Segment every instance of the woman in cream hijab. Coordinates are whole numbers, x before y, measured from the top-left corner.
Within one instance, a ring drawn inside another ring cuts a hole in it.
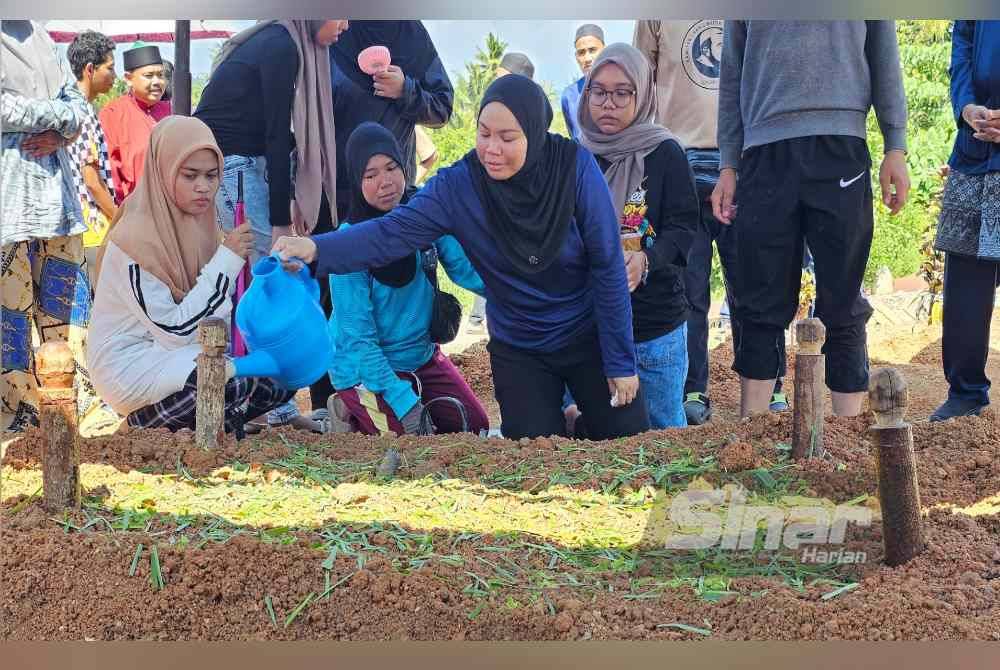
[[[223,165],[222,155],[207,125],[193,117],[171,116],[154,127],[141,181],[116,216],[98,259],[96,296],[90,330],[88,354],[94,372],[92,381],[102,397],[135,428],[194,429],[197,383],[195,358],[201,350],[196,338],[199,324],[205,317],[229,318],[232,308],[231,297],[239,273],[253,246],[253,235],[248,222],[223,237],[216,220],[214,201]],[[225,395],[225,422],[227,432],[291,399],[294,394],[267,378],[233,378],[234,368],[230,360]]]

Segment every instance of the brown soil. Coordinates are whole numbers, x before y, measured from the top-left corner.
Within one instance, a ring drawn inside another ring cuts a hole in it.
[[[859,577],[859,588],[825,601],[830,586],[817,585],[798,591],[769,579],[736,578],[720,602],[705,602],[688,589],[667,589],[657,598],[628,600],[630,574],[608,572],[600,575],[613,590],[564,587],[547,589],[543,598],[530,604],[517,589],[501,590],[483,601],[462,592],[470,581],[466,568],[432,563],[408,572],[394,568],[395,545],[382,541],[382,553],[359,570],[353,559],[339,557],[331,568],[331,585],[344,580],[327,598],[316,599],[286,628],[283,622],[310,593],[322,594],[322,553],[299,543],[283,546],[239,536],[224,544],[181,550],[163,543],[157,546],[165,587],[157,592],[150,587],[148,560],[141,560],[133,577],[128,573],[138,542],[150,547],[151,537],[138,533],[68,535],[46,523],[48,516],[33,504],[15,513],[0,533],[0,586],[6,596],[0,605],[0,631],[5,639],[190,640],[315,639],[545,640],[606,639],[703,639],[703,634],[669,625],[679,623],[710,631],[711,639],[826,640],[999,639],[1000,516],[973,518],[936,511],[925,522],[928,550],[903,568],[891,569],[873,563]],[[848,548],[879,555],[881,528],[876,524],[862,537],[853,539]],[[479,557],[497,557],[470,542],[458,551],[470,566]],[[513,557],[527,571],[546,567],[538,555]],[[264,601],[269,597],[278,623],[273,624]],[[637,572],[655,577],[658,568],[646,566]],[[575,572],[582,583],[588,574],[568,569],[563,574]]]
[[[206,451],[195,446],[193,432],[187,431],[171,432],[165,429],[135,431],[123,426],[115,435],[81,440],[79,450],[80,463],[101,463],[113,466],[124,472],[135,470],[153,473],[176,472],[181,465],[193,474],[206,473],[234,460],[248,464],[261,463],[287,456],[289,450],[280,442],[267,443],[261,440],[236,441],[232,436],[226,436],[220,451]],[[3,463],[17,467],[37,467],[41,464],[44,447],[44,432],[33,427],[25,436],[9,445]],[[309,434],[291,429],[282,429],[269,434],[294,433],[296,439]]]
[[[499,426],[499,408],[494,395],[490,362],[485,342],[480,342],[471,346],[462,353],[450,355],[451,360],[460,370],[474,392],[484,405],[493,426]]]
[[[285,619],[311,594],[325,589],[322,543],[314,531],[298,531],[292,544],[265,542],[259,536],[241,535],[221,544],[181,547],[177,539],[192,531],[161,524],[143,531],[67,531],[35,502],[11,498],[0,503],[0,632],[2,639],[114,640],[385,639],[473,640],[680,639],[883,640],[1000,639],[1000,514],[974,516],[933,508],[923,522],[928,550],[905,566],[893,569],[882,565],[882,525],[851,529],[846,550],[866,552],[869,561],[841,572],[860,586],[825,600],[830,584],[805,584],[800,591],[773,577],[736,577],[716,603],[700,598],[690,587],[668,588],[649,598],[629,597],[648,580],[666,574],[664,558],[641,552],[633,569],[557,567],[556,571],[583,586],[549,585],[534,603],[522,587],[500,586],[483,599],[470,594],[472,566],[494,561],[509,538],[482,536],[464,540],[440,531],[432,534],[436,552],[461,555],[463,567],[433,560],[418,569],[386,534],[370,530],[368,541],[376,549],[361,570],[354,557],[337,556],[328,575],[334,587],[328,598],[314,599],[286,628]],[[506,486],[544,492],[550,472],[594,472],[572,486],[591,490],[611,482],[617,456],[634,456],[641,446],[646,458],[717,455],[721,468],[738,478],[781,459],[792,432],[789,414],[736,421],[731,417],[738,400],[738,381],[729,368],[732,351],[725,345],[714,351],[710,370],[715,420],[696,429],[662,431],[613,442],[574,442],[556,437],[513,443],[464,435],[421,438],[324,437],[292,430],[270,430],[246,442],[227,441],[220,453],[206,454],[193,447],[191,435],[142,430],[80,442],[83,462],[111,464],[123,471],[176,472],[179,463],[196,476],[233,461],[272,465],[290,455],[289,445],[309,445],[319,459],[370,462],[372,473],[386,445],[399,447],[404,461],[397,476],[405,479],[436,475],[494,484],[497,473],[526,470],[524,480]],[[969,506],[1000,493],[1000,413],[939,424],[919,421],[943,398],[945,388],[932,340],[915,359],[896,362],[909,382],[919,485],[923,506]],[[850,419],[827,418],[824,445],[831,458],[795,466],[812,493],[839,502],[877,492],[867,431],[871,416]],[[482,399],[492,403],[488,356],[481,344],[454,359]],[[41,434],[34,432],[9,446],[3,465],[38,468],[42,453]],[[508,556],[512,565],[528,573],[550,569],[549,556],[517,550]],[[148,546],[156,542],[165,583],[162,591],[151,588]],[[621,483],[624,491],[655,484],[650,472]],[[128,574],[139,543],[146,547],[133,577]],[[277,623],[273,625],[264,600],[271,601]],[[81,526],[82,513],[67,517]]]

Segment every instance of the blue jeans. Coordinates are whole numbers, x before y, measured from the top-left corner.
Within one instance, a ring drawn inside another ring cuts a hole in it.
[[[637,366],[640,383],[646,398],[651,428],[656,429],[687,426],[686,416],[683,408],[684,388],[688,368],[687,345],[687,323],[685,322],[667,334],[652,340],[635,344]]]
[[[235,205],[238,195],[238,172],[243,171],[243,196],[245,216],[250,220],[255,240],[254,249],[251,255],[251,263],[255,263],[262,257],[270,254],[271,242],[269,195],[265,158],[230,155],[225,157],[222,177],[215,201],[217,218],[223,230],[227,232],[231,231],[234,223]],[[281,425],[290,421],[299,415],[297,407],[292,400],[268,412],[268,423],[272,425]]]
[[[217,216],[223,230],[227,232],[232,230],[238,191],[238,172],[243,171],[244,215],[250,220],[255,239],[254,251],[250,261],[254,263],[261,257],[269,255],[271,246],[271,230],[269,218],[269,191],[265,158],[231,155],[224,158],[224,170],[215,201]]]
[[[651,428],[656,429],[688,426],[683,406],[685,382],[688,368],[687,345],[687,323],[683,323],[669,333],[653,340],[635,344],[637,368],[640,384],[645,395]],[[562,408],[564,410],[575,402],[567,386],[564,392]]]

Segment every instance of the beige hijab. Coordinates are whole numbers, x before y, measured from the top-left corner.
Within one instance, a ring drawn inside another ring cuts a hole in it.
[[[322,195],[325,191],[329,203],[334,203],[336,191],[336,150],[331,75],[328,49],[315,43],[314,34],[325,21],[307,20],[262,21],[230,38],[223,46],[213,63],[212,72],[240,46],[265,27],[277,22],[287,30],[297,48],[300,65],[297,77],[295,98],[293,103],[292,122],[297,154],[295,182],[295,198],[292,204],[292,221],[296,233],[303,235],[310,233],[316,226],[321,206]],[[333,225],[337,224],[335,207],[330,206]]]
[[[186,213],[176,205],[174,188],[178,173],[185,160],[198,150],[209,149],[217,155],[221,177],[223,157],[208,126],[195,117],[175,116],[166,117],[153,128],[142,175],[136,189],[116,212],[104,245],[98,252],[95,274],[99,276],[107,241],[112,241],[139,265],[141,269],[155,276],[168,286],[175,301],[179,303],[194,286],[201,270],[218,250],[221,238],[213,206],[197,217]]]
[[[616,43],[604,48],[594,63],[587,77],[578,110],[578,120],[581,130],[581,144],[594,154],[611,162],[604,175],[611,191],[617,214],[621,216],[626,200],[632,191],[641,186],[645,175],[645,157],[651,153],[664,141],[670,139],[680,142],[668,129],[656,122],[657,104],[654,79],[649,61],[642,52],[628,44]],[[589,89],[593,76],[605,65],[611,63],[618,65],[635,86],[636,115],[630,126],[613,135],[603,133],[595,123],[591,110]]]

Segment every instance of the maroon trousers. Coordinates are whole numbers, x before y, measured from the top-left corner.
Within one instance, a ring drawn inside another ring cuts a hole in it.
[[[475,434],[489,429],[489,420],[484,408],[457,368],[437,347],[430,360],[415,372],[396,372],[400,378],[411,381],[415,393],[419,394],[423,405],[430,404],[429,413],[438,433],[456,433],[462,431],[462,417],[457,407],[449,401],[431,402],[439,398],[449,397],[457,399],[464,408],[469,432]],[[350,422],[354,430],[369,435],[380,435],[391,431],[401,436],[405,431],[399,419],[380,394],[374,393],[360,386],[336,392],[338,396],[344,403],[350,414]]]

